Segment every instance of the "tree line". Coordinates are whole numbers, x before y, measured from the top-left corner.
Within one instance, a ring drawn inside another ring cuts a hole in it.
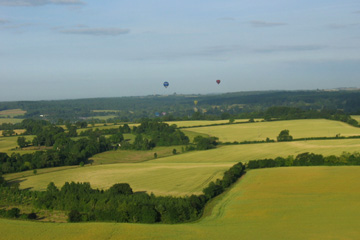
[[[308,110],[316,112],[322,109],[333,109],[331,110],[343,109],[346,114],[360,114],[360,91],[265,91],[261,92],[243,92],[212,95],[177,95],[161,96],[157,95],[153,96],[137,97],[107,98],[80,99],[74,100],[38,101],[0,102],[0,110],[15,109],[19,108],[28,111],[23,118],[41,118],[40,114],[54,123],[61,119],[74,122],[83,119],[89,120],[93,117],[111,115],[116,116],[110,121],[115,122],[138,121],[143,118],[154,118],[161,113],[163,121],[197,119],[229,119],[230,116],[243,116],[244,118],[257,117],[261,117],[259,113],[264,113],[269,107],[274,106],[298,108],[306,111]],[[205,114],[194,111],[194,100],[198,100],[197,108],[205,110]],[[93,119],[90,121],[97,121]]]
[[[360,153],[356,152],[351,154],[345,152],[339,156],[332,155],[324,157],[323,155],[306,152],[299,154],[294,158],[293,156],[289,156],[285,158],[283,157],[278,157],[274,159],[269,158],[269,159],[252,160],[247,163],[247,169],[267,168],[277,167],[300,166],[349,166],[360,165]]]

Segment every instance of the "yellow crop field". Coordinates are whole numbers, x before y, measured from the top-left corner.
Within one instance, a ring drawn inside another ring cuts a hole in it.
[[[304,141],[284,142],[249,144],[232,145],[224,146],[215,149],[204,151],[195,151],[180,155],[168,157],[156,160],[157,163],[182,163],[186,162],[191,163],[203,163],[240,162],[248,162],[249,160],[269,158],[274,158],[278,156],[286,157],[293,154],[295,156],[301,153],[310,152],[325,155],[323,156],[334,155],[339,155],[345,151],[352,153],[356,151],[360,151],[360,139],[338,139],[336,140],[320,140]]]
[[[24,129],[15,129],[14,132],[19,135],[20,134],[24,133],[26,130]],[[0,130],[0,136],[4,136],[2,134],[3,130]]]
[[[288,239],[357,239],[360,235],[360,205],[359,201],[360,197],[360,167],[293,167],[289,168],[281,168],[254,170],[249,172],[234,186],[226,193],[215,199],[212,209],[206,209],[206,216],[194,223],[180,224],[176,225],[156,224],[99,223],[46,223],[0,219],[0,227],[1,237],[8,240],[37,239],[66,239],[71,240],[94,239],[98,240],[107,239],[214,239],[265,239],[269,240]]]
[[[231,167],[234,163],[213,163],[209,164],[203,163],[196,163],[192,164],[186,163],[179,163],[175,164],[169,163],[158,164],[150,162],[135,164],[111,164],[74,168],[65,170],[40,174],[16,179],[21,181],[20,188],[32,188],[35,190],[45,190],[49,182],[53,182],[60,187],[67,181],[82,182],[90,182],[93,188],[107,189],[116,183],[120,183],[125,182],[130,184],[134,191],[144,191],[150,193],[152,192],[157,195],[170,195],[179,196],[195,194],[200,194],[203,188],[210,182],[222,177],[223,172]],[[6,180],[11,180],[9,177],[5,176]]]
[[[276,137],[279,135],[280,131],[286,129],[290,131],[290,135],[294,138],[319,137],[335,137],[338,133],[341,136],[347,136],[360,135],[360,128],[356,128],[342,122],[322,119],[313,119],[311,120],[293,120],[285,121],[263,122],[217,126],[202,127],[196,128],[191,128],[191,131],[218,137],[220,141],[227,142],[239,141],[237,142],[245,141],[264,140],[268,138],[276,140]]]

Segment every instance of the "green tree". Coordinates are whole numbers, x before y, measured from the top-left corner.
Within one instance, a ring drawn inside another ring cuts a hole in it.
[[[133,194],[133,193],[132,189],[128,183],[118,183],[109,188],[108,192],[112,195],[122,194],[125,195],[129,195]]]
[[[20,148],[23,148],[28,146],[28,142],[27,142],[25,137],[18,137],[17,142]]]
[[[293,137],[289,134],[289,130],[282,130],[278,136],[277,139],[278,142],[285,141],[292,141]]]
[[[209,137],[197,136],[194,138],[194,142],[196,145],[196,149],[199,150],[205,150],[215,148],[218,143],[217,142],[218,138],[216,137]]]
[[[7,130],[3,130],[2,134],[4,137],[11,136],[15,134],[15,131],[11,129]]]
[[[68,214],[68,222],[80,222],[82,218],[82,216],[80,212],[76,210],[71,210]]]

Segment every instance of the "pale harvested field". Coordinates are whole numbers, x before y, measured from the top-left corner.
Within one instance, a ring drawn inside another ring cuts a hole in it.
[[[15,129],[14,132],[19,135],[25,132],[27,130],[23,129]],[[4,136],[2,134],[3,130],[0,130],[0,136]]]
[[[319,137],[335,137],[338,133],[341,136],[349,136],[360,135],[360,128],[356,128],[342,122],[322,119],[317,119],[313,120],[293,120],[285,121],[261,122],[229,125],[219,126],[215,126],[192,128],[188,130],[196,132],[218,137],[220,141],[226,142],[264,140],[268,138],[276,140],[276,138],[282,130],[286,129],[290,131],[290,135],[294,138]]]
[[[26,221],[19,221],[0,219],[0,230],[3,238],[8,240],[37,239],[99,240],[106,239],[208,239],[247,239],[251,240],[256,239],[272,240],[287,239],[301,240],[308,239],[323,239],[327,240],[340,239],[358,239],[360,235],[360,177],[360,167],[298,167],[296,168],[281,168],[254,170],[248,173],[229,191],[216,200],[216,204],[211,213],[207,210],[207,216],[194,223],[173,225],[151,224],[101,223],[41,223]]]

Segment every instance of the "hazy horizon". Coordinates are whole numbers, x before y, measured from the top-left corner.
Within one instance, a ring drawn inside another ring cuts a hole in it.
[[[106,1],[84,0],[0,0],[0,101],[80,99],[85,98],[159,95],[170,94],[201,94],[249,91],[325,89],[359,87],[360,65],[360,2],[353,0],[323,0],[319,1],[281,0],[267,1],[263,0],[187,1],[167,1],[163,0],[126,2],[111,0]],[[163,81],[168,81],[171,85],[165,89]],[[216,79],[222,79],[221,85],[216,84]]]

